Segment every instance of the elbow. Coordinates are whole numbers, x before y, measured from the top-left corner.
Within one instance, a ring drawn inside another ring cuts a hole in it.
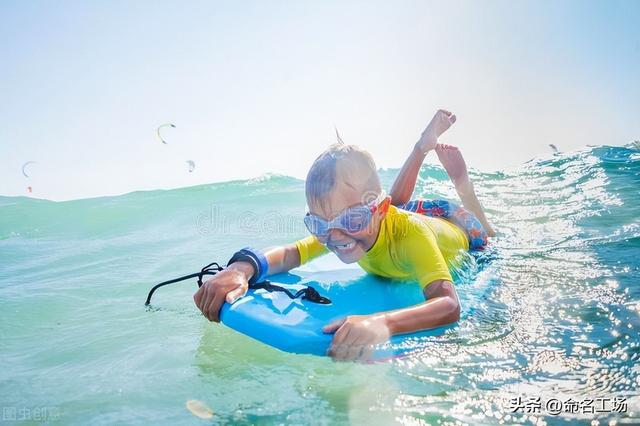
[[[460,319],[460,305],[457,299],[452,297],[447,297],[446,308],[446,324],[458,322]]]

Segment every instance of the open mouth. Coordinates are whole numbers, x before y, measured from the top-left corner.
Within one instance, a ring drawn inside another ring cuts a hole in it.
[[[344,253],[348,252],[354,248],[355,247],[355,243],[356,242],[352,241],[347,243],[341,244],[331,244],[331,246],[334,250],[335,252],[340,253]]]

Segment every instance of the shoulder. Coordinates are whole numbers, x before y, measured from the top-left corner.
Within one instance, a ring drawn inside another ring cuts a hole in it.
[[[390,216],[389,225],[389,232],[398,243],[410,242],[416,239],[420,240],[424,238],[433,237],[434,233],[429,226],[423,215],[396,208]]]
[[[301,264],[303,264],[310,260],[323,254],[328,251],[324,245],[315,237],[315,236],[311,235],[302,239],[295,241],[295,245],[298,250],[300,256]]]

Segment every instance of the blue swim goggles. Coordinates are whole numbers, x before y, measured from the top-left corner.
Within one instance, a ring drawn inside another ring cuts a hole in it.
[[[314,214],[307,213],[304,218],[304,222],[309,232],[317,237],[326,237],[329,233],[331,229],[338,229],[351,234],[360,232],[368,226],[373,215],[378,209],[381,202],[386,196],[383,191],[375,200],[365,204],[349,207],[340,212],[334,219],[328,221]]]

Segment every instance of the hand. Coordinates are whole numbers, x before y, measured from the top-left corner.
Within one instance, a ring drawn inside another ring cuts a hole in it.
[[[246,262],[235,262],[227,268],[219,272],[203,284],[194,295],[194,301],[196,305],[207,319],[215,322],[219,322],[219,311],[225,301],[230,304],[239,298],[245,295],[248,289],[248,281],[252,275],[253,271],[253,266]]]
[[[416,146],[421,152],[426,154],[428,151],[436,147],[438,138],[456,121],[456,115],[446,110],[440,109],[436,113],[422,134],[421,137]]]
[[[354,315],[332,322],[323,328],[323,332],[327,333],[331,333],[335,332],[333,340],[327,354],[336,360],[370,360],[375,345],[389,340],[391,334],[386,322],[386,316],[382,314],[376,314],[374,315]]]

